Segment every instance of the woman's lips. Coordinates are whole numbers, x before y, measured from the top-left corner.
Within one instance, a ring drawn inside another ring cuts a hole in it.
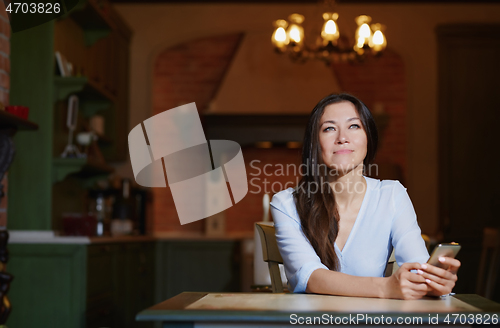
[[[333,153],[335,154],[348,154],[353,152],[353,150],[351,150],[343,149],[345,150],[340,150]]]

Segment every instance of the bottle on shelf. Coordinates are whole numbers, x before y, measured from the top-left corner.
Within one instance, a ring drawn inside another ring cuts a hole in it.
[[[89,213],[96,217],[97,224],[95,234],[97,236],[104,236],[110,234],[110,216],[111,212],[110,195],[110,190],[102,189],[90,189],[89,192]]]
[[[132,212],[130,198],[130,180],[125,178],[121,180],[121,189],[116,198],[114,203],[113,210],[113,219],[111,223],[111,233],[113,236],[124,235],[128,235],[132,233],[133,229]]]

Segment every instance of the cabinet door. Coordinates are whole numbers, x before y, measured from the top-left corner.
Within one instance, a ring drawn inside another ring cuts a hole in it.
[[[86,245],[42,244],[9,244],[10,259],[8,265],[8,272],[14,276],[8,295],[13,306],[13,310],[7,321],[6,325],[11,328],[20,327],[83,328],[85,320],[85,295]]]
[[[87,310],[86,315],[86,327],[88,328],[113,327],[117,327],[113,321],[114,305],[111,301],[105,301],[94,305],[91,309]]]
[[[114,323],[115,327],[125,328],[130,327],[152,327],[152,322],[136,322],[135,317],[137,313],[153,305],[154,305],[154,242],[141,243],[135,242],[118,245],[118,251],[115,255],[114,272],[115,292],[113,296],[115,308],[114,317]]]
[[[115,263],[115,255],[117,252],[117,245],[105,244],[88,246],[87,275],[87,307],[86,316],[88,328],[95,327],[97,323],[113,322],[113,315],[115,310],[115,306],[113,300],[113,296],[116,291],[114,283],[115,279],[114,271]]]
[[[228,292],[235,292],[240,291],[240,276],[239,251],[240,247],[238,241],[170,241],[158,243],[158,265],[157,282],[158,296],[156,301],[164,300],[185,291]]]
[[[125,327],[152,327],[152,322],[136,322],[135,319],[136,314],[145,309],[155,304],[154,295],[155,283],[154,242],[148,243],[131,243],[127,245],[127,267],[126,282],[128,294],[126,305]]]

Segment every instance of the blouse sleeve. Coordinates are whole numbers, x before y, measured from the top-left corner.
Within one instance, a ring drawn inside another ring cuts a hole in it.
[[[413,262],[424,263],[428,260],[429,256],[425,243],[421,236],[421,231],[418,225],[416,215],[411,200],[405,188],[398,180],[394,186],[393,195],[393,204],[395,208],[395,214],[392,223],[391,238],[392,236],[392,244],[395,250],[395,254],[396,260],[399,266],[407,262]]]
[[[284,263],[285,271],[289,284],[290,289],[295,293],[305,293],[309,278],[313,271],[320,268],[328,269],[321,261],[309,241],[303,233],[300,223],[291,191],[285,190],[275,195],[272,200],[271,205],[271,210],[274,222],[278,247]]]

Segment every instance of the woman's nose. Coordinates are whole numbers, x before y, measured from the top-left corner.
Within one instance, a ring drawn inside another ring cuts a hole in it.
[[[336,141],[338,144],[342,144],[348,142],[348,139],[346,133],[343,132],[343,130],[340,130],[338,136],[337,134],[337,139]]]

